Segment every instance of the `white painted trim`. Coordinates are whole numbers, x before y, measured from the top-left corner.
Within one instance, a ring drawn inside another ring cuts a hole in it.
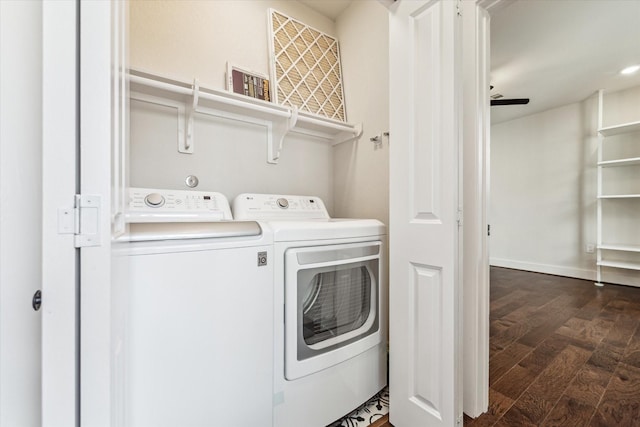
[[[77,347],[77,303],[76,250],[74,246],[74,234],[58,234],[58,208],[73,208],[76,189],[77,97],[77,53],[75,48],[78,34],[77,23],[77,4],[76,0],[58,1],[49,0],[43,2],[43,64],[42,143],[43,147],[42,226],[42,418],[42,427],[73,426],[78,424],[77,385],[78,380]]]
[[[116,35],[112,33],[112,3],[104,2],[81,2],[80,9],[80,127],[81,165],[80,194],[100,195],[102,201],[98,218],[101,246],[83,247],[80,253],[80,281],[81,285],[80,304],[81,339],[80,344],[80,390],[81,426],[114,426],[114,398],[112,390],[112,362],[115,351],[112,342],[111,316],[113,311],[111,292],[111,144],[117,145],[117,141],[112,141],[112,134],[120,135],[119,130],[112,129],[112,77],[117,79],[122,76],[112,74],[112,49]],[[127,6],[125,2],[115,2],[114,6]]]
[[[487,223],[489,164],[489,131],[490,127],[489,108],[489,14],[472,2],[462,2],[463,32],[463,99],[463,121],[464,125],[463,136],[463,234],[464,238],[463,251],[463,309],[464,317],[463,340],[463,412],[474,418],[487,411],[489,403],[489,275]]]
[[[490,266],[502,267],[548,274],[575,278],[587,280],[596,280],[596,271],[589,269],[582,269],[556,265],[542,264],[523,261],[495,258],[491,257],[490,260]]]

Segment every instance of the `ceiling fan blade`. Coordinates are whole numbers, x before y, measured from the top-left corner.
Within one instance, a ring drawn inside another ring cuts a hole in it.
[[[530,100],[528,99],[530,98],[518,98],[516,99],[493,99],[489,102],[491,106],[514,105],[519,105],[528,104]]]

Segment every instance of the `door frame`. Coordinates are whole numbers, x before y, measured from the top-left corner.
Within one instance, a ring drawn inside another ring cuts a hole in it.
[[[478,4],[482,0],[476,2],[462,1],[463,35],[463,152],[462,156],[463,190],[463,304],[464,308],[463,331],[463,412],[474,418],[488,410],[489,398],[489,250],[488,223],[489,167],[490,119],[489,84],[490,15]]]
[[[100,203],[97,216],[97,237],[99,244],[80,248],[80,281],[79,304],[80,332],[80,384],[79,395],[81,425],[113,425],[116,399],[112,391],[113,381],[112,361],[118,349],[112,337],[112,311],[111,249],[112,229],[111,206],[112,147],[118,135],[117,106],[111,94],[120,78],[118,64],[114,61],[117,51],[114,39],[118,34],[111,28],[117,17],[116,11],[126,2],[93,1],[89,2],[81,1],[79,7],[79,74],[79,88],[80,118],[79,122],[80,168],[79,172],[80,194],[84,196],[98,196]]]

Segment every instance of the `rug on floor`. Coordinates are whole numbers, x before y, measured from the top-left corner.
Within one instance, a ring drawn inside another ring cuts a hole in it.
[[[378,393],[363,404],[347,415],[326,427],[367,427],[374,422],[386,415],[389,411],[389,392],[387,386]]]

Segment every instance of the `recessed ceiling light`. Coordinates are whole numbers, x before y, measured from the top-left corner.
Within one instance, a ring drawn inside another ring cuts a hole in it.
[[[632,74],[640,70],[640,65],[635,65],[627,67],[620,71],[621,74],[627,75]]]

